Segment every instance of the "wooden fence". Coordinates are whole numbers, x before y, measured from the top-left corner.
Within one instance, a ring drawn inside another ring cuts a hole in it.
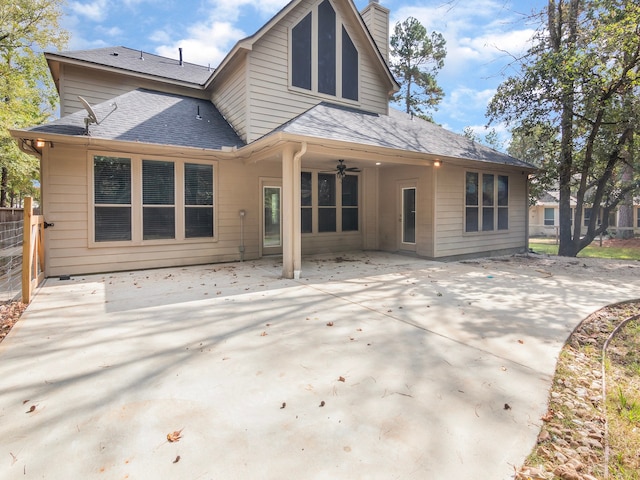
[[[24,201],[23,257],[22,270],[22,302],[28,304],[32,298],[34,289],[41,283],[45,276],[44,267],[44,217],[41,215],[34,215],[32,198],[27,196]]]

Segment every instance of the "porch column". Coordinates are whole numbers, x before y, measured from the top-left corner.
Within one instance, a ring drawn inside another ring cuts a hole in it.
[[[298,152],[293,146],[284,149],[282,159],[282,200],[283,256],[283,266],[282,277],[291,279],[300,277],[301,269],[301,220],[300,215],[301,199],[301,187],[300,183],[301,169],[301,158],[306,151],[306,142]]]

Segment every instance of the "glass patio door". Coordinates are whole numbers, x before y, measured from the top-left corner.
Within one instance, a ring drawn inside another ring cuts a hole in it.
[[[282,253],[282,233],[281,210],[281,186],[277,185],[263,185],[262,191],[263,209],[262,215],[263,219],[262,226],[262,248],[263,254],[277,254]]]
[[[400,185],[400,244],[399,246],[400,250],[415,250],[416,242],[416,186],[412,184]]]

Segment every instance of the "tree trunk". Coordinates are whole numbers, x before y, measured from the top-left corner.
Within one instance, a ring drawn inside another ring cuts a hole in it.
[[[576,207],[573,236],[571,229],[571,183],[573,171],[573,124],[574,86],[572,81],[568,81],[563,87],[561,122],[561,147],[559,177],[559,246],[558,255],[563,256],[575,257],[579,251],[577,241],[579,242],[582,217],[580,205]],[[557,3],[553,0],[548,1],[548,24],[551,46],[557,53],[563,48],[566,41],[570,46],[575,46],[577,35],[577,19],[580,3],[576,0],[571,0],[569,4],[569,14],[565,16],[564,8],[566,4],[562,0]],[[563,33],[568,28],[566,40]]]
[[[0,207],[7,207],[7,197],[8,175],[8,170],[6,167],[2,167],[0,182]]]

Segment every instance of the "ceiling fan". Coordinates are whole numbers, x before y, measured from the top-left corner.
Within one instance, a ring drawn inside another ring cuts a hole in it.
[[[335,169],[336,174],[339,178],[343,178],[346,174],[348,172],[361,172],[360,168],[354,167],[347,167],[343,160],[339,159]]]

